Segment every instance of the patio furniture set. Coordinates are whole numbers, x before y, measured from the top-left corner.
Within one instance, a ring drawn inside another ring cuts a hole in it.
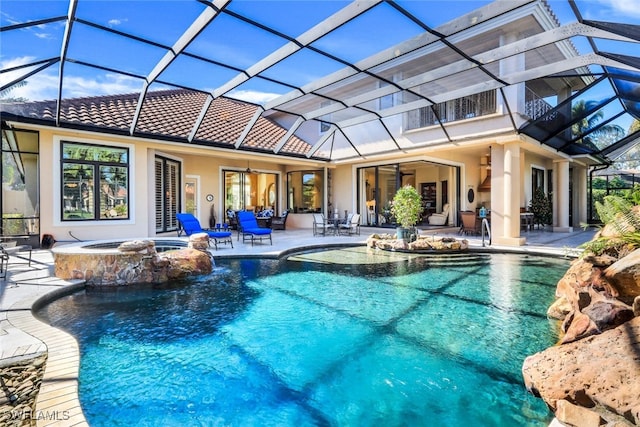
[[[179,225],[178,232],[178,237],[183,233],[187,236],[197,233],[206,233],[209,237],[209,244],[214,246],[217,251],[219,244],[229,244],[233,248],[232,226],[228,223],[218,224],[213,228],[202,228],[197,218],[193,215],[189,213],[180,213],[175,215]],[[253,246],[256,241],[268,240],[272,245],[272,228],[263,226],[258,223],[258,219],[252,211],[239,211],[234,214],[235,222],[233,226],[237,231],[237,239],[239,242],[241,235],[243,243],[249,240]],[[286,221],[286,215],[281,224],[276,224],[284,229]],[[274,222],[271,222],[272,227]]]
[[[337,235],[346,235],[350,236],[355,234],[360,235],[360,214],[349,213],[346,217],[337,217],[335,216],[327,218],[321,213],[313,213],[313,235],[316,236],[320,235],[325,236],[328,234]]]

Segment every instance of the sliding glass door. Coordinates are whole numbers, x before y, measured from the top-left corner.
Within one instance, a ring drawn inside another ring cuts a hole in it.
[[[403,186],[412,186],[423,194],[423,207],[422,220],[425,224],[428,215],[440,210],[443,206],[449,202],[451,196],[459,197],[450,193],[449,182],[454,182],[454,188],[457,188],[454,171],[456,167],[421,161],[415,161],[396,164],[374,166],[358,169],[358,208],[367,225],[376,226],[395,226],[395,219],[391,214],[391,204],[398,189]],[[425,188],[430,191],[425,195]],[[440,201],[438,205],[438,196]]]
[[[258,212],[264,209],[273,209],[276,214],[278,208],[277,204],[278,198],[277,174],[257,172],[231,171],[224,171],[224,195],[225,205],[223,209],[236,211],[241,210],[249,210]]]

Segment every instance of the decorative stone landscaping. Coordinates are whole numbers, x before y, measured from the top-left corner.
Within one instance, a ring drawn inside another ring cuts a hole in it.
[[[160,253],[156,252],[156,242],[152,240],[144,240],[124,242],[114,248],[102,247],[98,245],[70,246],[62,246],[53,250],[54,260],[54,273],[56,277],[67,280],[76,279],[83,279],[88,286],[120,286],[138,283],[163,283],[173,279],[183,278],[192,275],[207,274],[211,272],[213,266],[211,256],[207,251],[208,245],[208,237],[204,232],[190,236],[188,247],[169,250]]]
[[[464,251],[469,248],[469,244],[467,240],[463,239],[460,240],[452,237],[432,236],[418,236],[416,240],[410,243],[402,239],[397,239],[395,235],[389,234],[373,234],[367,240],[367,246],[370,248],[376,248],[384,250],[416,252],[439,252]]]
[[[28,426],[35,425],[36,415],[36,399],[43,377],[48,354],[40,352],[26,357],[17,357],[6,359],[0,361],[0,377],[2,381],[0,388],[0,426]]]
[[[523,376],[527,389],[536,396],[542,398],[555,413],[557,419],[566,425],[587,426],[611,425],[620,426],[636,426],[640,424],[640,248],[630,252],[624,251],[621,257],[606,255],[597,256],[588,254],[574,262],[556,287],[556,302],[548,309],[548,316],[562,321],[560,344],[528,357],[523,364]],[[606,226],[600,234],[609,232]]]

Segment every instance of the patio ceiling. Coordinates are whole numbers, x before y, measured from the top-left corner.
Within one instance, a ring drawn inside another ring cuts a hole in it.
[[[90,0],[40,1],[3,1],[1,36],[3,40],[0,91],[26,94],[28,101],[55,100],[52,116],[25,115],[14,103],[2,102],[3,120],[43,120],[61,128],[73,125],[64,113],[74,98],[136,93],[132,108],[123,113],[129,135],[141,135],[141,116],[156,91],[176,89],[196,92],[184,136],[163,135],[167,138],[190,144],[216,144],[202,132],[218,100],[234,99],[255,105],[255,113],[243,115],[242,130],[229,149],[257,151],[253,129],[260,120],[270,119],[286,129],[276,142],[260,149],[275,154],[341,161],[435,145],[452,144],[469,137],[452,131],[452,125],[437,117],[435,137],[428,141],[413,141],[402,132],[403,114],[423,108],[434,110],[437,104],[495,89],[511,117],[511,127],[565,153],[613,158],[638,143],[638,132],[629,134],[630,123],[640,117],[640,27],[637,22],[607,22],[582,19],[586,1],[511,0],[507,1],[254,1],[220,0],[106,2]],[[526,123],[508,101],[507,90],[522,82],[549,105],[547,113]],[[570,83],[574,96],[557,105],[545,98]],[[589,106],[579,111],[587,119],[597,118],[590,127],[576,127],[575,105],[581,101]],[[169,114],[158,129],[171,129],[176,117]],[[616,126],[623,131],[608,132]]]

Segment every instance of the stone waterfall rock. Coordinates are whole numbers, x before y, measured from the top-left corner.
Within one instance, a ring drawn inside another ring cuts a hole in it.
[[[634,425],[640,424],[640,317],[635,318],[614,329],[571,343],[549,348],[526,359],[522,371],[526,387],[534,395],[540,397],[556,412],[557,402],[563,399],[580,406],[605,411],[611,411]]]
[[[210,256],[204,252],[196,249],[188,248],[184,249],[164,252],[164,257],[169,260],[169,267],[167,270],[167,277],[170,279],[174,279],[187,277],[192,275],[209,274],[212,270],[212,264]]]
[[[604,273],[605,278],[613,284],[617,290],[619,294],[618,298],[628,304],[632,304],[634,299],[640,294],[640,248],[636,250],[607,267]]]

